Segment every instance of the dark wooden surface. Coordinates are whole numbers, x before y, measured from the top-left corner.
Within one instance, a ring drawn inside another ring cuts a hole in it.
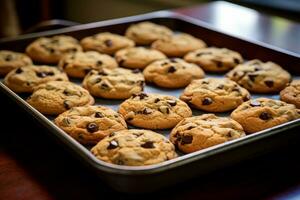
[[[200,177],[196,177],[192,180],[159,191],[154,194],[140,195],[128,195],[117,193],[104,184],[90,171],[52,138],[46,130],[35,123],[4,96],[0,94],[1,111],[0,120],[1,125],[0,154],[0,200],[21,199],[39,200],[54,199],[102,199],[106,198],[117,199],[192,199],[300,199],[300,168],[299,147],[300,137],[290,144],[265,155],[254,158],[250,158],[242,163]],[[243,28],[234,28],[232,33],[239,34],[259,40],[264,41],[295,52],[300,52],[299,40],[300,36],[299,32],[300,26],[286,21],[291,29],[286,30],[283,35],[278,35],[272,26],[283,19],[264,17],[255,12],[257,20],[247,23],[247,31]],[[186,9],[181,9],[177,11],[203,20],[222,28],[222,20],[229,20],[233,25],[238,21],[243,22],[243,12],[250,10],[228,4],[217,3],[209,6],[203,6]],[[226,19],[226,9],[217,23],[216,12],[223,10],[222,5],[229,8],[234,12],[238,13],[240,17]],[[259,20],[263,19],[263,26]],[[255,30],[259,27],[263,29]],[[254,32],[258,34],[250,35]]]

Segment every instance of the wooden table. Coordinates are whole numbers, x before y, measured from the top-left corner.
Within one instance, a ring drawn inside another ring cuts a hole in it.
[[[16,105],[0,94],[1,109],[0,170],[0,200],[21,199],[39,200],[54,199],[100,199],[107,198],[112,199],[116,198],[123,199],[141,198],[162,199],[241,199],[277,199],[300,198],[300,160],[299,155],[300,145],[296,145],[300,140],[300,136],[287,147],[283,147],[263,156],[248,159],[242,163],[199,177],[152,194],[134,196],[117,193],[101,182],[82,164],[54,140],[49,135],[48,131],[36,124],[26,115],[16,108]],[[229,33],[271,44],[300,54],[300,25],[280,18],[264,16],[252,10],[224,2],[218,2],[197,7],[174,10],[176,12],[197,18]]]

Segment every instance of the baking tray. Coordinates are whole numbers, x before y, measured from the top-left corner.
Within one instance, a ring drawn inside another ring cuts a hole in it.
[[[53,117],[43,115],[25,102],[27,95],[18,95],[12,91],[3,84],[1,79],[0,86],[0,90],[14,101],[23,109],[54,134],[51,134],[57,138],[60,142],[85,164],[91,168],[101,179],[118,191],[133,193],[148,192],[186,180],[241,161],[250,157],[265,153],[275,148],[288,143],[288,141],[296,137],[300,129],[300,119],[295,120],[269,129],[255,133],[239,139],[185,155],[181,155],[177,158],[154,165],[133,167],[109,164],[95,158],[89,151],[89,149],[81,145],[52,123]],[[23,35],[16,38],[8,38],[0,39],[0,49],[8,49],[16,51],[24,51],[27,45],[38,37],[60,34],[65,34],[73,36],[78,39],[104,31],[108,31],[120,34],[124,34],[125,30],[130,24],[146,20],[165,25],[178,32],[186,32],[202,39],[210,46],[226,47],[241,53],[245,59],[252,59],[256,58],[266,61],[270,60],[278,63],[294,75],[294,79],[298,79],[300,72],[300,56],[294,53],[262,43],[241,38],[233,35],[225,34],[217,30],[205,23],[195,19],[169,11],[160,11],[141,15],[81,25],[60,29]],[[160,93],[172,95],[178,97],[183,89],[169,90],[147,85],[145,91],[151,93]],[[118,106],[122,101],[118,100],[104,100],[96,97],[96,104],[107,106],[117,110]],[[271,98],[278,99],[278,95],[258,95],[252,94],[252,98],[263,96]],[[164,130],[159,132],[167,136],[170,130]],[[197,115],[203,112],[194,110],[192,114]],[[221,76],[223,75],[207,74],[207,77],[214,76]],[[77,79],[72,81],[80,83]],[[224,113],[219,115],[228,115],[228,113]]]

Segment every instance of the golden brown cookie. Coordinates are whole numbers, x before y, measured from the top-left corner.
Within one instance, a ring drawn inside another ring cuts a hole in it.
[[[127,129],[126,123],[121,115],[109,108],[102,106],[83,106],[81,107],[74,107],[68,110],[61,114],[54,120],[55,124],[76,140],[83,144],[89,144],[93,145],[98,143],[102,139],[112,133],[116,131]]]
[[[124,130],[115,132],[106,137],[102,140],[95,146],[90,151],[99,159],[106,162],[115,164],[120,165],[135,166],[139,166],[150,165],[160,163],[177,157],[174,146],[168,139],[163,136],[150,130],[134,129]]]
[[[286,122],[291,121],[300,117],[299,112],[293,104],[288,104],[284,102],[277,100],[265,98],[259,98],[252,100],[248,101],[242,104],[236,109],[231,113],[231,117],[242,125],[244,129],[247,133],[252,133],[256,132],[282,124]]]
[[[298,108],[300,108],[300,80],[294,80],[284,89],[280,92],[280,97],[282,101],[293,104]]]
[[[194,80],[191,84],[186,87],[184,91],[180,97],[180,99],[186,102],[199,109],[210,112],[224,112],[229,111],[234,109],[244,102],[250,100],[250,95],[248,91],[240,86],[236,83],[228,79],[220,78],[206,78],[204,79]]]
[[[181,121],[177,125],[172,131],[170,135],[170,139],[173,144],[178,147],[181,151],[185,153],[189,153],[193,152],[213,146],[245,136],[242,126],[234,120],[227,117],[218,117],[213,114],[203,114],[203,115],[186,118]]]

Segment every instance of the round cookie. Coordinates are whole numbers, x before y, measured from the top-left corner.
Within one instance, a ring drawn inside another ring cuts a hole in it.
[[[127,122],[137,127],[145,128],[150,129],[165,129],[172,128],[180,121],[184,118],[192,116],[192,112],[186,103],[172,96],[156,94],[152,94],[138,93],[140,94],[135,94],[129,99],[128,99],[121,104],[119,108],[119,113],[122,114]]]
[[[89,71],[94,70],[100,70],[103,68],[110,68],[110,69],[118,67],[118,65],[115,59],[110,56],[105,54],[101,54],[95,51],[89,51],[85,52],[77,52],[73,54],[69,54],[63,57],[60,61],[58,66],[66,72],[69,76],[77,78],[83,78]]]
[[[160,163],[177,157],[174,146],[168,139],[161,135],[149,130],[145,130],[132,129],[128,130],[124,130],[115,132],[106,137],[102,140],[95,146],[90,150],[98,159],[106,162],[115,164],[119,165],[134,166],[139,166],[150,165]]]
[[[80,107],[74,107],[61,114],[54,120],[55,124],[80,143],[85,144],[93,145],[98,143],[102,139],[112,133],[116,131],[127,129],[127,125],[122,116],[113,110],[109,108],[102,106],[84,106]]]
[[[222,48],[210,47],[209,48],[205,48],[196,50],[191,52],[184,56],[184,58],[187,62],[194,63],[198,65],[206,71],[210,72],[214,72],[218,73],[227,71],[233,68],[237,65],[243,62],[243,58],[242,57],[238,52],[230,50],[226,48]]]
[[[284,89],[280,92],[280,99],[285,102],[293,104],[298,108],[300,108],[300,80],[294,80]]]
[[[131,25],[126,31],[125,35],[132,40],[137,44],[142,45],[148,45],[155,41],[156,40],[170,37],[173,33],[168,27],[161,25],[156,24],[148,21],[144,21],[146,22],[142,22],[135,24]]]
[[[265,98],[260,98],[252,100],[246,102],[241,105],[231,113],[231,117],[242,125],[244,129],[247,133],[252,133],[260,131],[286,122],[291,121],[300,117],[299,110],[292,104],[288,104],[284,102],[277,100]]]
[[[32,64],[32,62],[30,58],[25,54],[11,51],[5,50],[0,50],[0,76],[4,76],[5,75],[14,69]]]
[[[167,58],[166,57],[162,52],[153,49],[149,49],[144,47],[133,47],[129,48],[123,49],[116,52],[115,57],[120,66],[130,68],[135,68],[142,69],[146,67],[146,66],[154,61]]]
[[[4,84],[10,88],[12,90],[17,93],[31,93],[37,85],[50,81],[55,81],[53,80],[62,81],[68,81],[68,79],[67,75],[56,68],[54,67],[42,65],[43,66],[28,65],[30,66],[21,67],[11,71],[11,72],[7,74],[4,80]]]
[[[93,96],[105,98],[110,99],[124,99],[128,98],[133,94],[143,91],[145,83],[144,78],[142,74],[139,70],[132,70],[120,68],[116,68],[114,69],[105,69],[98,71],[93,70],[84,78],[83,83],[83,87],[87,89]]]
[[[188,52],[192,51],[206,47],[206,46],[205,42],[189,34],[183,33],[179,33],[181,34],[175,34],[170,37],[161,39],[156,41],[152,43],[151,47],[162,52],[168,56],[171,57],[181,57],[188,53]]]
[[[259,60],[252,60],[245,63],[241,64],[237,66],[232,70],[226,74],[226,77],[236,82],[240,85],[252,92],[261,93],[267,93],[278,92],[283,89],[286,85],[291,80],[291,76],[288,72],[283,69],[278,65],[272,62],[268,62],[264,63]]]
[[[120,35],[107,32],[102,32],[104,33],[99,33],[95,35],[83,38],[80,43],[85,51],[92,50],[98,51],[98,52],[112,55],[117,51],[124,48],[131,47],[135,46],[135,43],[131,40],[125,37]]]
[[[26,52],[31,58],[33,60],[37,62],[51,64],[57,64],[62,57],[67,53],[77,52],[78,51],[82,51],[82,49],[78,41],[74,38],[70,36],[62,35],[56,35],[58,36],[49,37],[45,37],[39,38],[33,42],[26,48]]]
[[[213,146],[245,136],[242,126],[234,120],[227,117],[218,117],[213,114],[203,114],[203,115],[186,118],[179,122],[175,128],[171,131],[170,138],[171,142],[181,151],[185,153],[189,153],[193,152]]]
[[[183,60],[179,58],[172,58],[170,59],[165,59],[153,62],[145,68],[143,73],[147,82],[152,82],[161,87],[168,88],[178,88],[183,87],[189,84],[192,80],[196,79],[203,78],[205,74],[204,74],[203,70],[196,65],[194,64],[188,63]]]
[[[218,78],[206,78],[204,79],[194,80],[191,84],[186,87],[184,91],[180,97],[180,99],[190,104],[199,109],[210,112],[223,112],[233,110],[245,101],[247,101],[250,99],[250,95],[248,91],[240,86],[236,83],[228,79]]]
[[[39,111],[44,114],[53,115],[57,115],[66,111],[73,107],[90,105],[94,104],[94,100],[92,96],[90,96],[89,92],[83,88],[73,83],[64,81],[51,81],[46,83],[41,84],[34,88],[34,92],[27,100],[28,103]]]

